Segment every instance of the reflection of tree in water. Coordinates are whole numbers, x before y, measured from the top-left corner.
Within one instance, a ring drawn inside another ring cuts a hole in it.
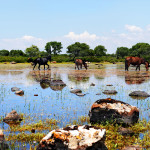
[[[55,73],[51,74],[51,71],[43,71],[45,72],[41,71],[33,71],[31,74],[33,78],[36,82],[39,82],[42,89],[45,89],[49,87],[53,90],[56,91],[61,90],[67,85],[61,80],[60,79],[60,75],[59,75]],[[58,80],[53,80],[52,76],[53,77],[54,77]]]
[[[125,83],[128,84],[141,84],[149,80],[149,75],[146,73],[131,73],[127,72],[125,75]]]

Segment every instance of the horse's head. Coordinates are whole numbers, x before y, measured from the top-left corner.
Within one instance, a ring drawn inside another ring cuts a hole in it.
[[[148,61],[145,61],[145,66],[147,72],[150,66]]]
[[[87,65],[86,61],[82,60],[84,66],[87,71]]]

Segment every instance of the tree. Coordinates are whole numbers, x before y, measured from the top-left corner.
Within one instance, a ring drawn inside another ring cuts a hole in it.
[[[8,56],[9,55],[9,51],[7,50],[0,50],[0,56]]]
[[[37,46],[33,45],[31,47],[27,48],[26,48],[25,52],[27,56],[31,57],[35,57],[39,55],[39,48]]]
[[[125,58],[123,57],[128,56],[129,52],[129,49],[126,47],[118,47],[116,51],[116,55],[118,59],[120,57]]]
[[[77,42],[73,44],[68,46],[67,49],[68,49],[67,53],[71,54],[73,57],[77,57],[82,56],[83,57],[84,56],[88,56],[90,51],[90,49],[89,45],[85,44],[87,43],[81,43]]]
[[[23,51],[21,50],[11,50],[9,53],[10,56],[24,56],[25,55]]]
[[[132,56],[136,56],[147,55],[145,54],[149,53],[149,48],[148,48],[150,45],[147,43],[138,43],[134,45],[133,45],[131,49],[129,50],[129,54]]]
[[[94,52],[96,56],[106,56],[106,53],[107,51],[104,46],[100,45],[99,45],[95,47]]]
[[[45,49],[47,52],[47,53],[51,55],[52,52],[55,56],[56,55],[60,53],[62,48],[63,48],[61,42],[54,41],[46,43]]]

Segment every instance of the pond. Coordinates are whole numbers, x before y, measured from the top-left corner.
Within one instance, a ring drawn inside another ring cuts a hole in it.
[[[91,63],[88,70],[74,70],[74,64],[55,64],[51,65],[51,70],[45,70],[38,71],[36,67],[35,71],[28,65],[22,68],[12,67],[7,67],[7,64],[0,69],[0,118],[1,116],[0,126],[4,131],[4,133],[6,136],[11,133],[6,130],[9,129],[9,125],[3,122],[2,120],[7,114],[13,110],[16,110],[18,114],[23,114],[26,121],[25,122],[26,124],[35,123],[40,120],[44,120],[48,118],[56,119],[58,122],[58,127],[63,127],[74,122],[83,116],[88,116],[89,111],[92,105],[96,100],[109,97],[118,100],[128,103],[139,108],[140,112],[140,119],[146,119],[148,122],[150,119],[150,98],[146,98],[136,99],[129,96],[130,92],[139,90],[144,91],[150,94],[150,73],[141,67],[141,71],[135,71],[135,68],[130,67],[128,72],[124,71],[124,64],[106,64],[99,66]],[[24,91],[24,96],[19,96],[10,90],[13,87],[18,87]],[[81,89],[85,96],[78,96],[70,92],[70,91],[74,89]],[[61,86],[53,85],[46,81],[56,81],[62,80],[65,85]],[[118,93],[114,95],[109,95],[103,94],[103,90],[116,90]],[[29,143],[26,143],[25,147],[29,150]],[[95,84],[95,86],[91,86],[91,82]],[[48,131],[44,131],[42,132],[48,133]],[[15,144],[20,145],[20,142]],[[23,125],[24,121],[20,124]]]

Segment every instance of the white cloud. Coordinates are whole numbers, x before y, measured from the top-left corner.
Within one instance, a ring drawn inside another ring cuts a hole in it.
[[[150,25],[148,25],[147,28],[148,31],[150,31]]]
[[[69,38],[73,40],[85,40],[86,39],[91,40],[95,40],[99,38],[95,35],[97,34],[90,34],[86,31],[80,34],[75,34],[74,32],[70,32],[66,35],[63,37]]]
[[[125,29],[126,29],[131,32],[142,32],[143,30],[139,27],[132,25],[125,25]]]

